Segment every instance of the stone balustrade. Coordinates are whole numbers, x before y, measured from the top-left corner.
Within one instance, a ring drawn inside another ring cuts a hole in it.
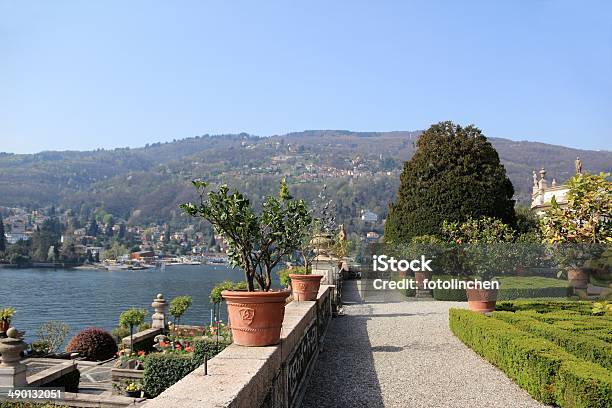
[[[262,347],[243,347],[232,344],[208,362],[208,374],[205,375],[203,367],[197,369],[154,399],[145,402],[145,408],[200,407],[265,408],[287,408],[297,406],[301,398],[309,372],[319,352],[332,312],[332,286],[327,285],[321,287],[316,301],[292,302],[286,305],[280,344],[274,346]]]

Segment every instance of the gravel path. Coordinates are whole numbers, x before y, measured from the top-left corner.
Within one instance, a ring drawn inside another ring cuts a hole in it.
[[[368,295],[368,303],[362,303],[358,293],[359,281],[346,281],[344,288],[344,316],[333,319],[326,336],[323,352],[319,356],[309,381],[302,404],[302,408],[337,407],[365,407],[369,408],[390,407],[486,407],[521,408],[544,406],[533,399],[496,368],[483,359],[454,337],[448,327],[448,308],[467,307],[463,302],[447,302],[406,300],[400,294],[392,295],[386,292],[387,299],[373,299]]]

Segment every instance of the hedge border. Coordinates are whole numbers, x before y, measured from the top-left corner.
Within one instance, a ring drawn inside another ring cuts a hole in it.
[[[598,364],[607,369],[612,369],[612,345],[596,338],[591,338],[587,333],[577,334],[567,330],[561,329],[520,313],[505,312],[493,312],[492,317],[509,323],[523,331],[525,331],[548,339],[577,357]]]
[[[612,407],[612,373],[599,365],[579,359],[550,341],[543,339],[522,331],[508,323],[478,313],[460,309],[449,309],[449,325],[452,332],[469,347],[503,371],[534,398],[541,402],[570,408],[605,407]]]
[[[171,352],[165,353],[151,353],[145,357],[143,379],[143,389],[146,395],[150,397],[155,397],[180,380],[188,374],[203,364],[206,358],[211,359],[231,343],[222,339],[218,343],[213,339],[201,338],[193,341],[194,352],[187,354]]]
[[[569,285],[565,286],[520,287],[512,287],[504,284],[502,277],[500,281],[501,285],[498,295],[498,301],[505,301],[526,298],[566,298],[572,295],[572,289]],[[442,301],[467,301],[467,295],[465,290],[459,289],[442,289],[434,288],[433,294],[434,299]],[[432,280],[440,279],[444,281],[458,278],[457,276],[445,275],[433,275]],[[524,277],[525,280],[531,277]]]

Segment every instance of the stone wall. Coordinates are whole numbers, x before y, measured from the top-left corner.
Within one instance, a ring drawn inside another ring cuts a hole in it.
[[[309,373],[320,351],[321,344],[332,314],[332,286],[321,286],[317,301],[303,302],[292,302],[286,306],[280,345],[264,347],[246,347],[231,345],[208,362],[208,374],[205,376],[203,366],[197,369],[154,399],[145,403],[146,408],[196,407],[267,408],[287,408],[297,406],[301,399]]]

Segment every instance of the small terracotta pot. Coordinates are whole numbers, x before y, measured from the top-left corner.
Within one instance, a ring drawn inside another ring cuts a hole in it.
[[[10,327],[10,321],[8,320],[0,320],[0,332],[6,332]]]
[[[587,271],[583,269],[573,269],[568,271],[568,280],[571,286],[575,289],[586,289],[588,284],[589,279],[589,275]]]
[[[324,275],[310,274],[288,274],[291,279],[291,284],[293,299],[297,301],[309,301],[316,300],[320,286],[320,282]]]
[[[429,281],[432,277],[432,272],[415,272],[415,278],[416,284],[418,289],[423,290],[425,290],[424,283],[423,283],[425,279]]]
[[[494,311],[498,294],[498,289],[466,289],[467,296],[468,300],[468,306],[469,310],[482,313],[486,313]]]
[[[527,272],[525,268],[521,265],[520,264],[515,267],[515,272],[516,276],[526,276]]]
[[[281,291],[259,292],[235,291],[222,291],[222,297],[226,300],[230,327],[235,344],[243,346],[264,346],[277,344],[280,339],[280,335],[284,314],[285,299],[292,293],[286,289]]]

